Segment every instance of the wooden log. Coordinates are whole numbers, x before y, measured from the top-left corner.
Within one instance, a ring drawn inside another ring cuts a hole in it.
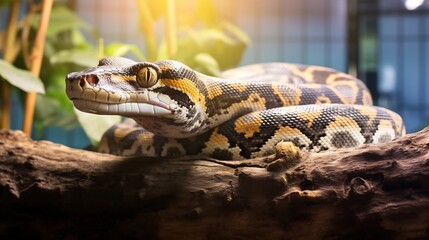
[[[302,153],[288,146],[277,151],[278,156],[242,161],[220,161],[212,159],[171,159],[127,158],[74,149],[45,141],[33,141],[20,131],[0,130],[0,198],[1,210],[0,238],[64,239],[116,239],[120,238],[139,239],[429,239],[429,127],[418,133],[411,134],[389,143],[315,154]]]

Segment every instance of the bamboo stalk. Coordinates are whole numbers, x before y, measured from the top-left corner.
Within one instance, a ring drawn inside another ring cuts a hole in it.
[[[141,27],[144,34],[145,40],[145,47],[147,52],[147,56],[149,61],[155,61],[157,57],[157,51],[155,32],[155,23],[151,13],[150,14],[149,6],[146,0],[137,0],[138,9],[139,9],[141,20]]]
[[[167,6],[166,13],[166,35],[167,43],[169,58],[173,57],[177,51],[176,27],[175,16],[175,1],[173,0],[165,0],[167,1],[166,8]]]
[[[53,0],[44,0],[43,2],[41,15],[39,24],[39,28],[36,34],[36,36],[32,50],[31,57],[31,71],[35,76],[39,76],[41,68],[43,53],[45,42],[46,33],[49,21]],[[36,96],[36,92],[29,92],[26,97],[24,117],[23,130],[29,137],[31,134],[31,130],[33,119],[34,111]]]
[[[29,44],[30,44],[30,32],[32,28],[32,23],[31,25],[32,20],[37,13],[41,11],[41,3],[35,3],[34,1],[30,1],[29,6],[29,10],[27,15],[23,21],[23,28],[22,28],[20,40],[21,40],[21,45],[22,51],[21,51],[25,65],[28,69],[32,68],[31,67],[31,56]]]
[[[11,95],[10,91],[11,89],[9,85],[6,81],[1,81],[0,88],[1,86],[1,99],[2,97],[1,104],[1,123],[0,128],[10,128],[10,116],[11,104],[11,100],[10,102]]]
[[[10,63],[12,63],[16,55],[15,52],[15,44],[17,28],[17,18],[19,10],[19,0],[14,0],[11,5],[9,10],[9,14],[6,33],[5,36],[4,46],[3,50],[4,60]],[[1,119],[0,128],[10,128],[10,122],[11,100],[10,102],[11,94],[11,89],[9,83],[3,80],[0,85],[1,87],[1,100],[2,98],[1,105],[2,103],[1,110]]]

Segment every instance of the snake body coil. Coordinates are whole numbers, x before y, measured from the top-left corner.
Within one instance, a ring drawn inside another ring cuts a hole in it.
[[[105,133],[101,142],[101,151],[119,155],[138,155],[156,157],[188,155],[204,155],[222,159],[240,159],[257,157],[273,153],[275,144],[282,140],[291,141],[304,150],[315,151],[358,146],[365,143],[376,143],[389,141],[405,134],[405,129],[399,115],[387,109],[372,106],[372,99],[366,86],[359,80],[351,76],[325,67],[298,65],[283,63],[272,63],[252,65],[230,70],[224,73],[223,78],[210,77],[197,72],[176,61],[162,61],[154,63],[140,63],[124,58],[104,58],[97,67],[69,74],[66,79],[68,96],[79,110],[99,114],[115,114],[134,119],[115,125]]]

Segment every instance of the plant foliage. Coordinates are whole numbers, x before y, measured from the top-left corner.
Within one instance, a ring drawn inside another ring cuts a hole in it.
[[[76,123],[80,123],[92,143],[97,144],[105,130],[112,125],[112,123],[119,122],[120,118],[116,116],[101,116],[83,113],[74,109],[70,101],[65,94],[65,76],[72,71],[79,71],[83,68],[96,66],[99,59],[105,56],[120,56],[131,53],[140,60],[144,60],[143,54],[133,45],[115,42],[104,46],[102,40],[96,30],[81,19],[72,11],[65,7],[60,5],[53,8],[48,30],[46,42],[45,59],[41,74],[46,86],[46,94],[37,96],[35,122],[37,129],[41,130],[47,127],[55,126],[70,129],[75,127]],[[33,20],[37,23],[37,17]]]
[[[176,17],[177,33],[174,37],[177,41],[177,51],[173,54],[167,52],[167,37],[162,34],[156,33],[155,28],[162,25],[165,20],[168,1],[136,0],[141,21],[135,26],[141,33],[141,38],[145,43],[144,55],[135,45],[116,42],[112,42],[106,45],[95,28],[81,19],[77,14],[58,2],[53,7],[47,32],[42,69],[40,77],[43,81],[33,76],[29,72],[21,70],[4,61],[0,61],[0,76],[13,85],[25,91],[33,91],[46,94],[37,96],[35,118],[35,125],[39,133],[46,127],[61,127],[70,130],[79,122],[93,144],[97,144],[105,130],[113,124],[121,120],[118,116],[100,116],[81,112],[75,109],[65,94],[65,76],[70,72],[83,70],[83,68],[96,66],[100,58],[108,56],[125,56],[130,57],[137,61],[155,61],[163,59],[172,59],[180,61],[198,71],[212,75],[219,76],[222,70],[236,66],[249,42],[247,35],[237,27],[228,22],[221,21],[211,0],[195,0],[191,1],[181,0],[174,1],[176,5]],[[40,16],[36,14],[28,14],[26,19],[31,21],[24,21],[19,25],[21,33],[29,32],[27,42],[32,43]],[[26,53],[23,49],[14,65],[25,68],[26,64]],[[12,1],[0,0],[0,6],[9,4]]]
[[[22,90],[27,92],[31,92],[44,93],[45,91],[44,86],[41,80],[30,72],[29,71],[20,69],[5,61],[0,59],[0,79],[3,79],[7,81],[12,85]]]

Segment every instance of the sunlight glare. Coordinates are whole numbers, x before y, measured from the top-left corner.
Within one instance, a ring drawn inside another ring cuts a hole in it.
[[[404,3],[404,5],[406,9],[411,11],[416,9],[424,3],[424,0],[405,0]]]

